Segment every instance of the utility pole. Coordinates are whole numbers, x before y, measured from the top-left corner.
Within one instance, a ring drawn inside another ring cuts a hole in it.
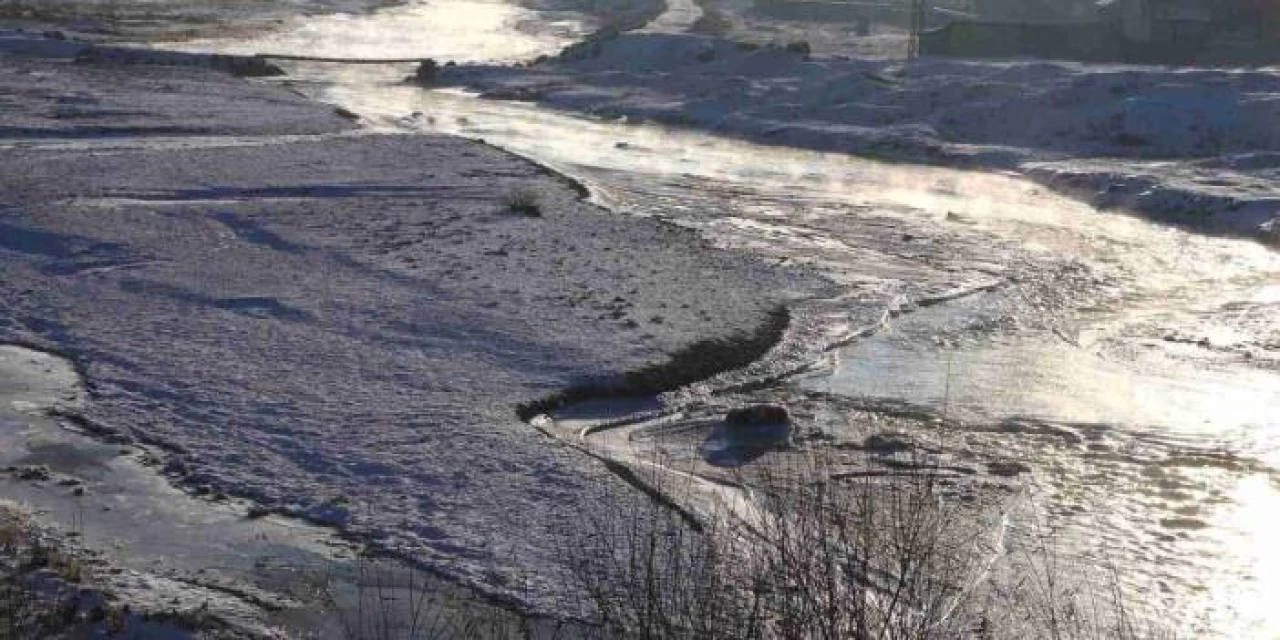
[[[910,10],[909,20],[910,28],[907,58],[914,61],[920,54],[920,37],[925,25],[926,4],[927,0],[910,0]]]

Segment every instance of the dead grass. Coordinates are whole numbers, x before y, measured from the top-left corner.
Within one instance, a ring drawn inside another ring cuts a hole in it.
[[[507,211],[529,217],[543,217],[543,205],[541,193],[535,189],[526,187],[511,191],[504,198],[504,205]]]
[[[50,637],[75,625],[80,618],[77,583],[83,578],[83,564],[75,554],[64,551],[42,536],[15,510],[0,505],[0,640],[34,640]]]
[[[585,532],[566,559],[579,586],[588,596],[601,637],[639,639],[933,640],[969,638],[1011,640],[1016,638],[1150,640],[1173,635],[1139,623],[1130,615],[1115,572],[1102,581],[1081,580],[1079,568],[1055,555],[1050,545],[1008,553],[997,530],[947,495],[946,476],[922,461],[913,472],[886,476],[869,474],[833,481],[827,461],[815,460],[757,473],[755,511],[745,518],[740,509],[708,519],[699,532],[685,525],[682,518],[654,501],[647,509],[585,517]],[[648,479],[661,485],[660,471]]]

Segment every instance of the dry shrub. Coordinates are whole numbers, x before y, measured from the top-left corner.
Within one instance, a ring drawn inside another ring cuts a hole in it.
[[[644,508],[598,514],[585,519],[585,534],[573,543],[567,560],[578,585],[590,600],[601,637],[647,639],[917,640],[1046,638],[1056,640],[1161,638],[1169,635],[1134,624],[1114,579],[1103,591],[1085,586],[1045,547],[1008,554],[1002,530],[953,497],[948,473],[920,460],[894,472],[835,473],[829,463],[812,457],[802,462],[754,469],[751,510],[734,509],[712,514],[695,530],[679,515],[655,502]],[[661,470],[645,473],[656,486],[673,483]]]

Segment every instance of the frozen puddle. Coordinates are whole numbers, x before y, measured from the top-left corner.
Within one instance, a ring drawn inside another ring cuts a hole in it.
[[[102,585],[139,611],[205,608],[248,632],[279,628],[317,638],[342,638],[344,624],[360,624],[360,611],[372,611],[368,601],[390,598],[400,603],[421,600],[429,593],[432,602],[501,620],[506,613],[430,576],[390,561],[362,559],[357,548],[331,531],[274,515],[249,518],[250,504],[235,500],[197,497],[175,488],[157,471],[153,458],[143,447],[104,443],[47,414],[50,409],[72,410],[86,399],[80,377],[68,361],[50,354],[18,346],[0,345],[0,469],[48,469],[48,480],[23,480],[18,472],[0,473],[0,495],[30,510],[42,525],[51,525],[79,537],[87,548],[104,553],[115,569]],[[392,608],[392,625],[397,616],[410,617],[413,612]]]

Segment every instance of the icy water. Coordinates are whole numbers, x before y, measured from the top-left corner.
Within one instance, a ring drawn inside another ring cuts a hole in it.
[[[850,157],[757,145],[683,130],[555,113],[526,104],[483,101],[457,92],[427,91],[400,83],[413,67],[298,64],[290,68],[295,86],[359,114],[376,130],[448,133],[479,138],[553,167],[588,184],[595,199],[621,213],[659,216],[701,230],[712,243],[754,251],[767,259],[810,263],[847,288],[843,298],[825,305],[833,339],[846,338],[821,369],[781,383],[788,392],[906,403],[963,421],[956,449],[969,456],[1015,458],[1031,466],[1040,507],[1085,561],[1116,564],[1142,605],[1195,637],[1280,638],[1280,547],[1270,541],[1280,519],[1280,255],[1253,242],[1209,237],[1091,208],[1015,177],[879,163]],[[359,18],[324,18],[260,41],[197,44],[215,50],[352,57],[510,60],[547,51],[575,33],[563,23],[539,30],[524,13],[501,4],[439,1]],[[497,48],[460,47],[472,29]],[[446,37],[424,38],[434,28]]]
[[[336,67],[311,69],[318,96],[361,114],[379,129],[441,132],[479,138],[557,168],[589,184],[598,201],[618,211],[660,216],[700,229],[717,244],[750,249],[771,258],[809,262],[849,287],[858,308],[832,315],[833,333],[863,327],[867,299],[909,308],[912,299],[995,284],[995,289],[899,315],[871,334],[836,351],[830,368],[786,383],[798,392],[819,391],[856,398],[894,400],[931,408],[974,425],[964,447],[974,456],[1016,457],[1031,464],[1051,523],[1065,526],[1085,560],[1124,567],[1126,586],[1154,611],[1171,607],[1181,628],[1236,638],[1280,635],[1280,615],[1268,604],[1280,595],[1280,552],[1268,540],[1279,524],[1280,390],[1275,339],[1280,308],[1280,256],[1256,243],[1206,237],[1091,208],[1012,177],[883,164],[842,156],[747,144],[698,133],[551,113],[528,105],[483,101],[454,92],[430,92],[395,84],[409,69],[388,69],[382,81]],[[1035,259],[1081,265],[1088,282],[1046,282],[1068,301],[1037,300]],[[1033,420],[1045,437],[1008,424],[1013,419]]]

